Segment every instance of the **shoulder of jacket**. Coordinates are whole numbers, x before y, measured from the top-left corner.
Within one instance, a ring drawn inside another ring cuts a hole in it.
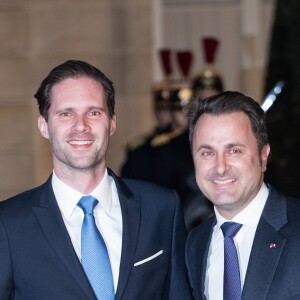
[[[157,147],[168,144],[171,140],[177,137],[184,132],[184,129],[182,128],[178,128],[168,133],[164,133],[156,136],[151,140],[150,145],[153,147]]]
[[[128,142],[126,147],[128,151],[133,151],[137,149],[145,144],[147,139],[147,136],[140,136],[136,137],[132,140],[129,142]]]
[[[145,133],[138,136],[137,136],[127,143],[126,147],[128,151],[133,151],[144,145],[150,141],[155,135],[155,128],[153,129],[152,127],[152,129]]]

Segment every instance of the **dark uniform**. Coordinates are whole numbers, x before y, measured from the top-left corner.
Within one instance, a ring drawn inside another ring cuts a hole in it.
[[[174,130],[170,108],[170,98],[171,90],[168,82],[163,82],[162,84],[154,87],[152,93],[154,104],[154,111],[158,114],[162,112],[170,114],[170,122],[163,125],[164,126],[158,124],[151,132],[140,137],[136,138],[127,145],[127,149],[126,160],[121,169],[121,176],[126,177],[159,183],[156,179],[156,167],[157,155],[156,147],[161,144],[165,144],[169,140],[169,136]],[[153,140],[156,141],[153,145]]]
[[[122,177],[132,178],[137,179],[148,181],[155,182],[154,178],[156,157],[155,149],[150,142],[157,137],[158,137],[173,131],[173,127],[171,124],[165,128],[161,128],[157,127],[151,132],[145,136],[139,137],[134,140],[127,145],[126,160],[122,167],[121,172]]]
[[[150,181],[177,190],[178,185],[177,176],[176,179],[176,185],[174,177],[175,173],[170,171],[173,164],[168,165],[172,160],[173,154],[169,154],[169,153],[174,144],[169,142],[180,136],[185,129],[178,127],[172,117],[172,123],[163,128],[157,127],[149,134],[147,134],[140,138],[137,138],[128,144],[127,149],[127,155],[126,160],[121,170],[121,175],[125,177]],[[155,85],[153,91],[153,97],[155,109],[168,109],[172,115],[174,110],[181,109],[178,94],[180,90],[180,84],[176,82],[170,82],[159,85]],[[189,152],[189,144],[187,138],[185,145],[180,145],[180,149],[185,149],[185,152]],[[181,143],[173,143],[177,146]],[[182,156],[184,159],[185,155]]]
[[[174,127],[170,110],[170,95],[172,91],[170,87],[170,83],[169,78],[172,74],[171,53],[171,49],[160,49],[159,54],[160,60],[166,79],[162,82],[154,85],[152,90],[153,108],[157,123],[153,130],[149,133],[135,139],[128,143],[126,151],[126,159],[121,169],[121,175],[125,177],[137,179],[154,182],[158,183],[155,178],[156,174],[156,150],[151,141],[157,138],[162,139],[174,130]],[[161,120],[161,118],[165,118],[169,114],[170,116],[169,120]]]

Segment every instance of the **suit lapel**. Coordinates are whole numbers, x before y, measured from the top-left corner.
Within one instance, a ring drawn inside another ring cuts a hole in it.
[[[115,300],[121,299],[127,285],[134,263],[135,251],[138,239],[140,227],[140,223],[141,195],[133,195],[131,191],[125,186],[123,182],[110,171],[109,170],[109,174],[114,178],[117,188],[121,207],[122,215],[123,226],[122,249],[118,285]]]
[[[96,299],[76,254],[64,223],[52,189],[51,176],[44,186],[37,200],[37,206],[31,207],[47,239],[59,258],[69,271],[71,277],[73,277],[77,284],[84,292],[88,299]],[[109,175],[114,177],[118,191],[122,214],[123,225],[122,249],[118,284],[115,299],[121,299],[126,287],[134,262],[135,251],[139,234],[140,224],[140,211],[141,199],[139,195],[133,195],[119,178],[109,170]]]
[[[195,240],[195,244],[191,247],[189,245],[186,247],[191,249],[188,256],[189,264],[189,275],[192,282],[192,286],[195,299],[206,299],[204,296],[204,287],[206,272],[207,261],[209,248],[211,240],[213,229],[216,222],[215,216],[213,217],[207,222],[203,223],[200,228],[201,228],[201,234],[198,234],[197,229],[194,231],[195,237],[191,237],[191,239]],[[201,235],[201,239],[197,238]],[[194,235],[192,231],[191,236]]]
[[[74,278],[78,285],[86,295],[88,299],[96,299],[76,254],[60,213],[51,185],[51,179],[49,179],[44,186],[45,187],[42,191],[38,200],[39,204],[32,209],[47,239],[62,262],[70,272],[70,276]]]
[[[280,194],[270,187],[270,191],[269,196],[260,220],[256,232],[250,257],[245,280],[242,299],[244,300],[257,299],[266,299],[268,292],[287,238],[284,226],[287,222],[286,199]]]

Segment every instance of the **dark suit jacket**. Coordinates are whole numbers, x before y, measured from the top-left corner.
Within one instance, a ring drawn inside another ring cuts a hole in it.
[[[63,300],[96,299],[76,254],[65,226],[53,192],[50,177],[46,183],[32,190],[23,193],[0,203],[0,299],[45,300]],[[131,180],[123,181],[110,172],[115,180],[118,191],[123,219],[123,236],[119,280],[115,299],[126,299],[130,300],[139,299],[190,299],[190,292],[184,262],[184,249],[186,236],[179,199],[174,191],[143,182]],[[141,261],[159,252],[163,250],[162,254],[147,262],[134,267],[134,263]]]
[[[300,299],[300,201],[288,198],[276,191],[273,187],[269,186],[269,196],[258,225],[251,252],[242,295],[242,300],[261,300],[268,299],[277,300]],[[204,295],[204,287],[207,258],[213,228],[216,223],[215,217],[213,217],[195,229],[189,235],[186,248],[186,261],[190,282],[192,286],[195,299],[206,299]]]

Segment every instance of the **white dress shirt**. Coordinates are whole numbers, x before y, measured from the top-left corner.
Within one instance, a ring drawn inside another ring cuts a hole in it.
[[[234,242],[236,246],[239,260],[241,284],[243,289],[248,264],[256,229],[268,196],[269,191],[264,183],[256,196],[248,205],[248,206],[231,220],[226,220],[215,210],[217,223],[214,227],[208,255],[205,280],[205,295],[208,300],[223,300],[223,287],[224,265],[224,238],[223,233],[220,227],[224,222],[230,221],[242,224],[243,225],[234,238]]]
[[[111,265],[115,290],[115,292],[118,284],[119,272],[122,244],[122,216],[119,199],[115,183],[112,177],[108,175],[107,170],[106,171],[104,177],[97,187],[89,194],[93,196],[100,202],[95,208],[94,213],[97,227],[102,235],[107,247]],[[79,260],[81,260],[81,231],[84,215],[82,209],[77,206],[78,202],[84,195],[62,182],[53,171],[52,181],[52,185],[57,202],[62,215],[63,220],[65,224],[74,248]]]

